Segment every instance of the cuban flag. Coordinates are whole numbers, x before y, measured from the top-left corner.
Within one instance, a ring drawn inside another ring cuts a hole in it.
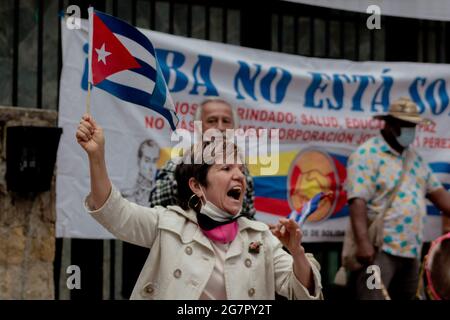
[[[96,11],[90,6],[89,11],[89,79],[90,84],[107,92],[122,100],[154,110],[166,118],[172,129],[176,130],[178,120],[172,100],[156,57],[155,50],[150,40],[136,28],[121,20],[101,12]]]
[[[295,210],[294,210],[289,214],[288,218],[294,220],[301,226],[303,225],[307,218],[309,216],[317,210],[319,206],[321,200],[327,196],[329,195],[323,192],[319,192],[307,202],[304,204],[302,208],[300,213]]]

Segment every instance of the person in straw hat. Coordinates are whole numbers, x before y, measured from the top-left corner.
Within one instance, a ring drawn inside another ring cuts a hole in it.
[[[346,187],[349,201],[351,224],[356,244],[356,259],[362,268],[351,273],[350,283],[358,299],[384,299],[385,288],[393,299],[414,299],[418,283],[423,233],[424,219],[426,215],[426,197],[445,215],[450,216],[450,195],[432,172],[427,163],[414,149],[412,145],[415,139],[417,125],[428,120],[421,117],[416,104],[408,98],[400,98],[392,103],[387,114],[374,116],[385,121],[379,136],[373,137],[357,148],[350,157],[348,162]],[[381,285],[370,286],[370,274],[366,272],[369,265],[378,265],[381,275]],[[368,226],[371,221],[379,221],[375,237],[369,237]]]

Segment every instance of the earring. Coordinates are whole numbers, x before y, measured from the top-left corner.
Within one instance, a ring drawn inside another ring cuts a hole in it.
[[[195,210],[195,208],[199,206],[200,202],[200,197],[198,196],[195,193],[189,198],[188,203],[188,207],[193,210]],[[193,198],[194,200],[194,197],[197,197],[197,202],[192,207],[191,203]]]

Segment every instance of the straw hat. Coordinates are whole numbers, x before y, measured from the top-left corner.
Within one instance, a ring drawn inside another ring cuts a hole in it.
[[[389,116],[405,121],[417,124],[424,123],[429,123],[433,121],[423,118],[420,116],[417,105],[410,99],[405,97],[401,97],[393,102],[390,106],[389,110],[387,114],[379,115],[375,115],[374,118],[379,119],[384,119]]]

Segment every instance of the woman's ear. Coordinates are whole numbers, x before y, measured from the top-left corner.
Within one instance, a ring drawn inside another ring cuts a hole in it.
[[[198,196],[200,196],[202,193],[202,191],[200,187],[200,184],[195,178],[191,177],[188,182],[190,188],[192,192]]]

